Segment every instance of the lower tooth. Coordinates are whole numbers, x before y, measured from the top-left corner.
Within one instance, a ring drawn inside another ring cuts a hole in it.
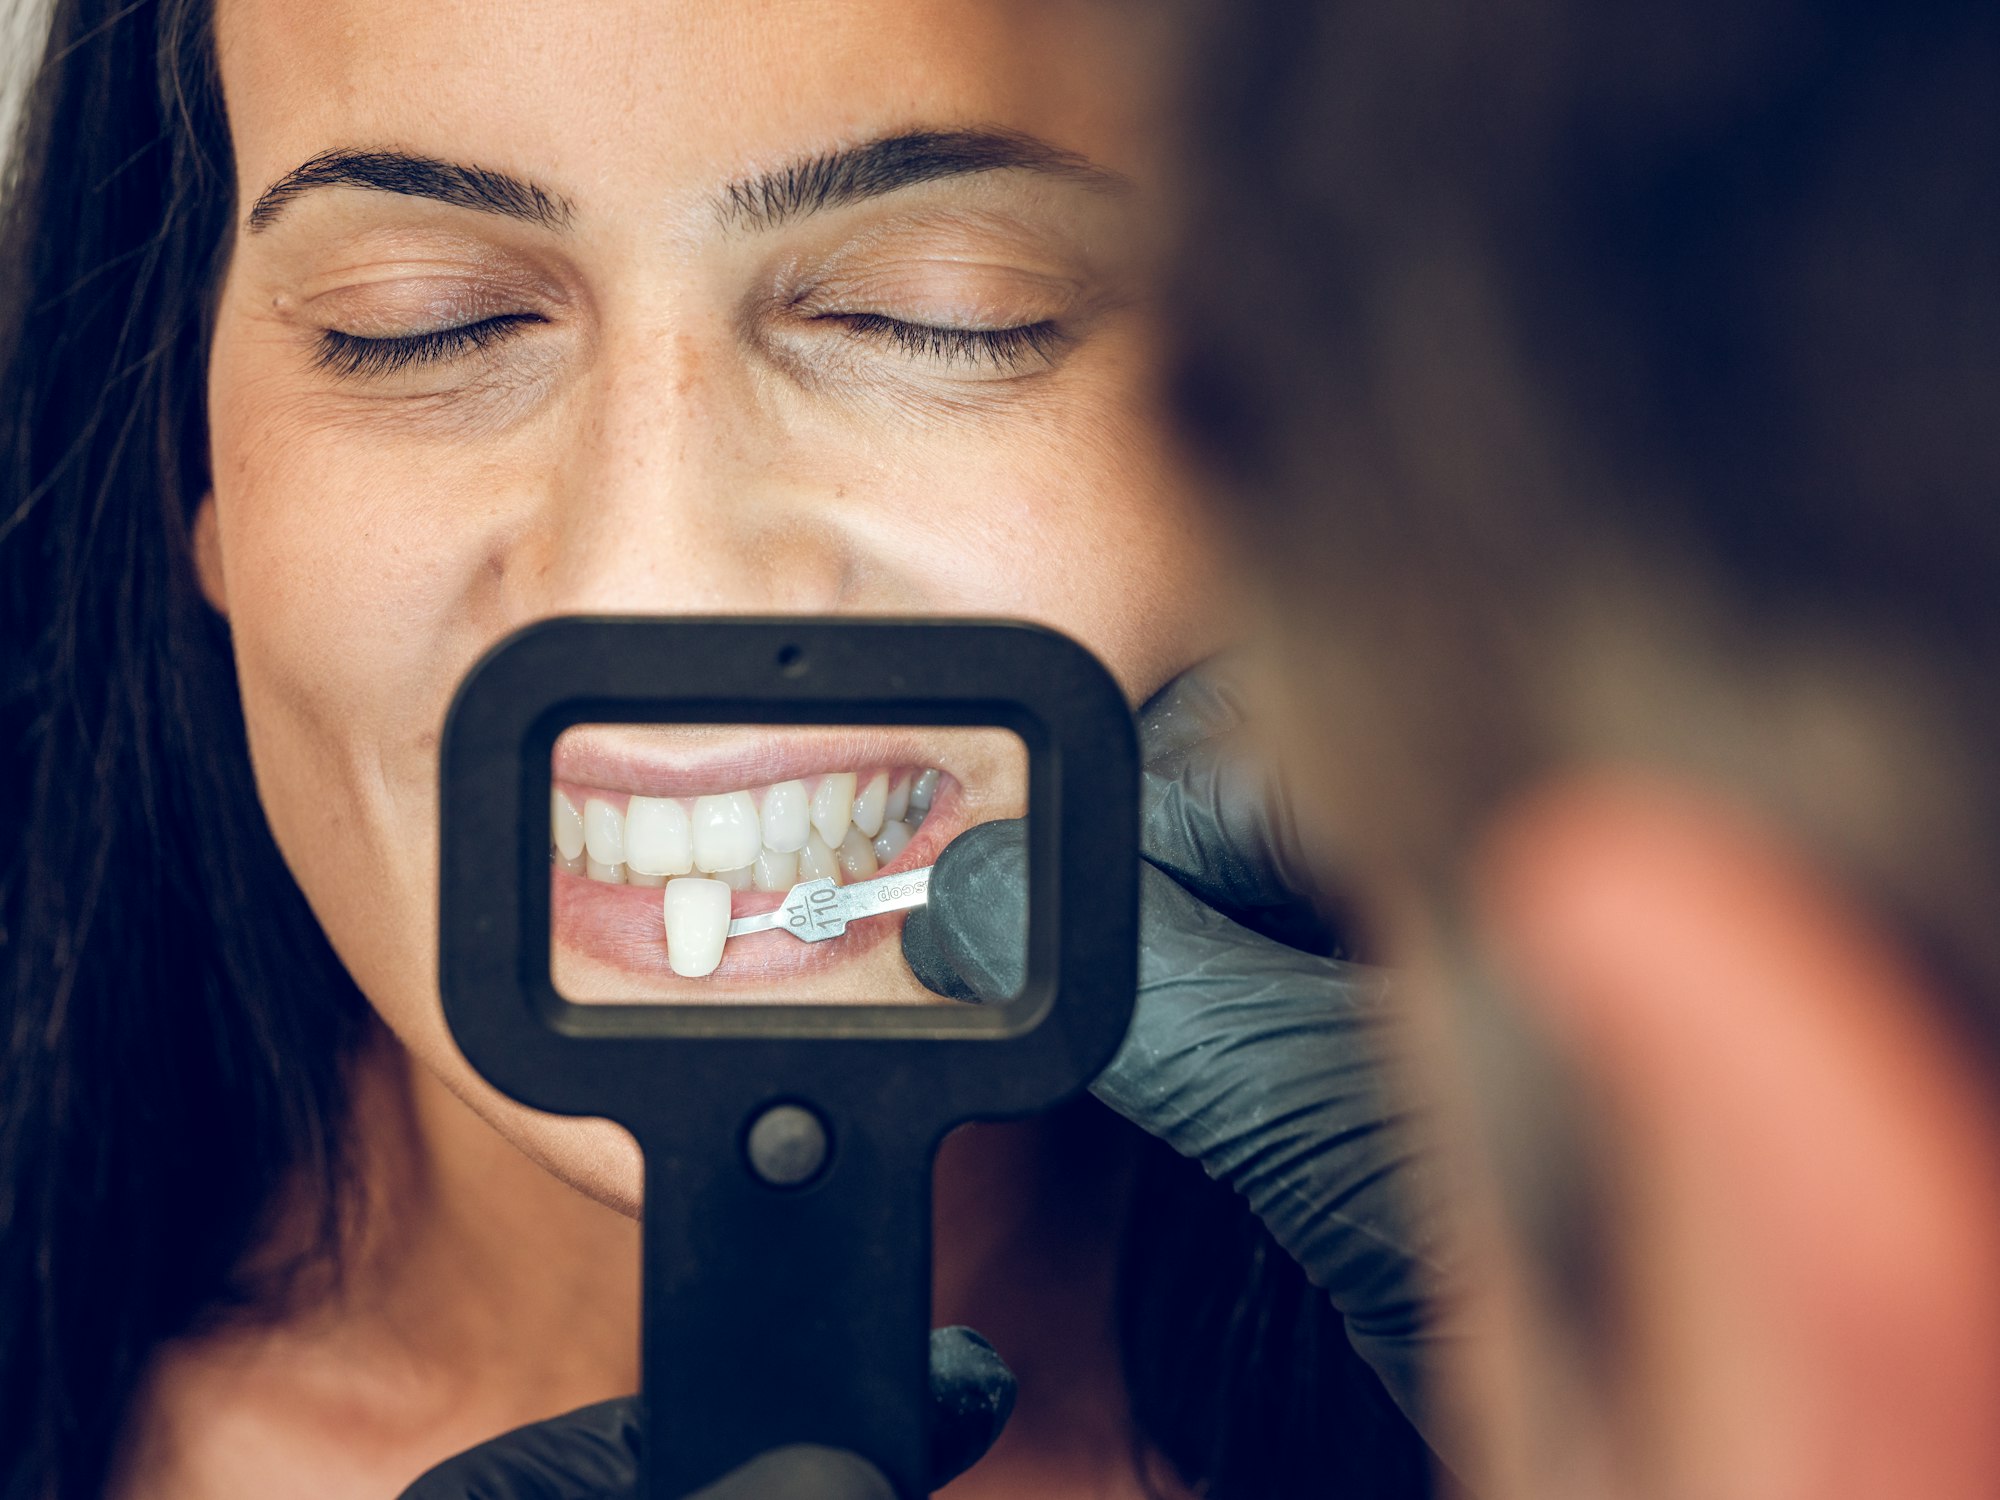
[[[833,850],[816,831],[809,837],[806,847],[800,852],[799,877],[801,881],[825,878],[838,878],[840,871],[839,862]]]
[[[590,879],[606,883],[625,883],[626,879],[625,867],[622,863],[612,864],[602,863],[594,859],[586,859],[586,873]]]
[[[713,872],[713,878],[724,883],[733,891],[746,891],[754,888],[754,866],[747,865],[727,870]]]
[[[932,804],[938,787],[940,772],[936,769],[926,769],[919,774],[912,786],[909,805],[913,811],[927,812]]]
[[[873,850],[876,858],[880,864],[887,865],[901,854],[913,837],[913,831],[908,824],[900,821],[886,822],[873,844]]]
[[[559,847],[555,852],[555,865],[566,872],[577,875],[586,875],[586,861],[581,854],[572,857],[563,855]]]
[[[654,888],[663,887],[668,877],[662,874],[649,874],[633,869],[628,865],[626,869],[626,883],[634,886]]]
[[[759,856],[752,868],[754,888],[763,891],[786,891],[799,881],[800,851],[778,852],[767,848]]]
[[[871,842],[859,828],[851,827],[836,852],[842,876],[849,881],[864,879],[876,874],[878,863]]]

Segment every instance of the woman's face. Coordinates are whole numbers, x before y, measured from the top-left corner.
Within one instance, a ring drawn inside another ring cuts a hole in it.
[[[1119,0],[845,0],[838,6],[711,0],[530,0],[507,6],[222,0],[217,37],[240,188],[236,240],[218,308],[209,390],[214,489],[200,528],[205,586],[231,621],[258,790],[281,848],[339,954],[384,1018],[423,1064],[543,1163],[607,1202],[635,1206],[639,1176],[623,1135],[598,1122],[551,1120],[510,1105],[473,1076],[443,1028],[435,978],[436,771],[440,721],[458,679],[495,639],[534,618],[578,612],[999,614],[1043,621],[1088,643],[1137,699],[1220,642],[1208,547],[1155,427],[1141,220],[1155,178],[1145,53]],[[885,801],[926,768],[941,771],[933,815],[885,869],[923,861],[964,822],[1019,810],[1021,770],[986,737],[938,733],[774,747],[767,735],[661,730],[580,735],[557,759],[557,977],[575,992],[690,994],[747,982],[748,961],[693,979],[701,932],[663,922],[660,879],[678,870],[767,887],[846,842],[857,870],[877,811],[865,795],[879,771]],[[836,997],[908,987],[891,943],[800,974]],[[714,915],[706,886],[687,897],[690,923]],[[604,858],[614,833],[633,842],[630,868]],[[753,889],[729,893],[738,913],[776,900]]]

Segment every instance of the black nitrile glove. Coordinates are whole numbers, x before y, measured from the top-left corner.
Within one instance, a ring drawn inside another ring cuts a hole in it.
[[[403,1493],[399,1500],[636,1500],[641,1436],[635,1399],[622,1397],[511,1431],[428,1471]],[[935,1329],[931,1336],[931,1485],[940,1487],[976,1462],[998,1437],[1015,1403],[1016,1380],[990,1344],[971,1329]],[[897,1500],[888,1480],[871,1464],[852,1452],[799,1444],[765,1454],[707,1486],[686,1500]]]
[[[1194,672],[1169,685],[1141,714],[1142,791],[1139,991],[1131,1030],[1113,1062],[1091,1087],[1100,1099],[1237,1190],[1344,1316],[1351,1341],[1428,1439],[1424,1407],[1431,1308],[1441,1256],[1434,1186],[1411,1148],[1411,1121],[1391,1079],[1390,1007],[1383,973],[1328,957],[1337,939],[1302,906],[1300,867],[1285,808],[1233,735],[1241,716],[1214,677]],[[1011,997],[1025,977],[1026,825],[1008,820],[975,826],[945,848],[932,871],[928,906],[913,912],[905,928],[904,954],[921,981],[938,993],[972,1001]],[[1246,923],[1306,946],[1277,941]]]

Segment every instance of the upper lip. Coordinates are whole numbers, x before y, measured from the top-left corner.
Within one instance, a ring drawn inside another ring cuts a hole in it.
[[[901,766],[935,767],[949,772],[953,769],[916,732],[899,727],[823,728],[676,725],[668,726],[600,726],[572,729],[560,736],[553,755],[552,776],[559,782],[643,796],[686,797],[722,794],[832,772]]]

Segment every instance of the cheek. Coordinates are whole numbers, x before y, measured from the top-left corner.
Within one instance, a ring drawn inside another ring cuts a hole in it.
[[[326,404],[295,393],[271,367],[271,350],[255,334],[224,330],[217,339],[210,383],[211,440],[224,584],[257,792],[283,854],[337,951],[361,987],[406,1038],[438,1026],[429,976],[434,965],[435,759],[440,716],[452,686],[478,648],[467,627],[485,575],[486,521],[467,493],[483,474],[455,479],[375,432],[327,418]]]
[[[932,459],[907,495],[905,514],[925,514],[923,591],[926,605],[942,613],[996,614],[1030,619],[1076,638],[1102,658],[1135,703],[1241,632],[1240,601],[1204,508],[1175,464],[1161,426],[1141,403],[1110,399],[1094,407],[1080,400],[1036,423],[1009,427],[1001,439],[971,439]]]
[[[357,423],[329,420],[320,405],[256,375],[254,342],[219,337],[210,393],[216,506],[230,618],[245,701],[262,768],[277,754],[310,756],[314,773],[352,784],[376,758],[433,729],[437,684],[465,652],[458,639],[486,569],[489,515],[467,499],[489,478],[482,465],[455,475]]]
[[[485,1097],[446,1038],[435,988],[436,753],[442,711],[457,680],[491,635],[492,554],[504,493],[483,457],[451,464],[333,411],[325,397],[301,393],[280,362],[283,352],[256,331],[224,324],[214,345],[209,390],[215,504],[229,619],[259,799],[283,855],[336,951],[385,1021],[441,1076],[470,1097]]]

